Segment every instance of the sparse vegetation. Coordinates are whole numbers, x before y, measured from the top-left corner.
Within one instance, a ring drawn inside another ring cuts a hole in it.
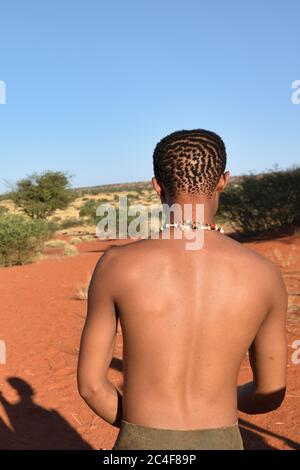
[[[236,231],[238,236],[266,236],[280,234],[285,231],[296,232],[300,225],[299,203],[300,169],[296,168],[285,171],[273,171],[258,175],[251,175],[240,177],[231,177],[229,185],[225,192],[221,194],[221,202],[217,222],[224,223],[228,230]],[[52,203],[49,213],[45,208],[52,196],[48,192],[48,187],[43,178],[48,178],[52,175],[65,175],[58,172],[48,172],[41,175],[34,175],[21,181],[17,185],[17,189],[22,189],[20,200],[27,202],[22,209],[34,218],[46,217],[51,213],[52,230],[61,230],[61,233],[75,237],[81,237],[83,233],[87,233],[103,218],[96,215],[96,210],[99,205],[108,203],[115,207],[117,220],[117,236],[121,214],[118,209],[119,195],[127,195],[129,205],[138,204],[159,204],[159,199],[151,187],[150,182],[115,185],[108,185],[90,188],[82,188],[70,191],[66,186],[67,200],[71,200],[71,193],[76,194],[77,199],[66,208],[67,201],[62,202],[61,209],[56,212]],[[7,196],[12,197],[16,201],[16,192],[4,195],[0,207],[0,216],[6,213],[18,213]],[[132,216],[128,218],[128,223],[136,217]],[[67,179],[61,178],[65,184]],[[37,196],[38,202],[33,201]]]
[[[55,239],[47,241],[45,245],[50,248],[63,248],[68,244],[65,240],[59,239]]]
[[[89,195],[98,195],[102,193],[113,193],[123,191],[135,191],[139,189],[152,190],[152,183],[149,181],[143,181],[145,182],[128,183],[112,184],[90,187],[78,188],[75,190],[78,196]]]
[[[4,266],[21,265],[31,262],[43,249],[46,240],[53,234],[53,230],[45,221],[39,220],[33,220],[25,216],[13,214],[5,214],[0,217],[0,265]]]
[[[296,226],[300,226],[300,167],[284,171],[272,171],[259,175],[249,175],[241,177],[237,183],[230,185],[221,195],[221,201],[219,213],[219,218],[225,221],[229,221],[233,228],[239,233],[255,235],[271,232],[273,234],[285,230],[294,230]]]
[[[58,249],[62,249],[63,255],[66,256],[74,256],[79,253],[78,252],[77,248],[73,245],[68,243],[67,241],[60,239],[55,239],[47,241],[45,245],[49,248]]]
[[[74,217],[70,217],[72,218],[67,218],[61,221],[59,225],[59,228],[62,229],[66,229],[79,226],[82,226],[83,223],[82,220],[78,219]]]

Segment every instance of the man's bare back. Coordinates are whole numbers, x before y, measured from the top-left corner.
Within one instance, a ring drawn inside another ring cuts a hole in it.
[[[122,327],[124,343],[123,419],[138,424],[154,427],[172,429],[193,429],[229,426],[237,422],[237,378],[241,363],[263,322],[276,313],[271,311],[274,306],[274,292],[278,292],[277,308],[284,307],[285,299],[281,278],[272,263],[224,235],[212,231],[204,234],[204,247],[195,251],[185,250],[185,240],[143,240],[109,250],[100,262],[95,274],[92,302],[97,303],[98,309],[108,295],[116,309],[111,313],[110,326],[113,332],[116,328],[116,311]],[[271,370],[279,347],[282,343],[282,337],[278,342],[276,334],[281,335],[280,323],[277,328],[270,329],[262,340],[270,353],[264,359],[263,368],[267,370],[269,361],[270,368],[268,389],[261,391],[267,393],[282,388],[284,366],[276,371]],[[270,318],[270,326],[276,321]]]
[[[80,393],[91,408],[106,421],[117,426],[123,421],[120,433],[119,448],[143,448],[147,445],[162,445],[158,432],[156,440],[151,441],[152,429],[178,431],[178,443],[171,431],[166,438],[167,446],[177,443],[179,448],[241,448],[236,427],[238,410],[248,413],[262,413],[274,410],[281,404],[285,394],[287,353],[285,323],[287,304],[287,295],[281,276],[273,264],[245,246],[214,230],[203,230],[204,244],[200,249],[187,249],[187,239],[174,239],[174,231],[181,231],[171,227],[169,239],[148,239],[110,249],[99,261],[91,282],[88,299],[88,313],[82,337],[78,369],[78,383]],[[194,233],[199,221],[197,216],[199,205],[203,208],[202,228],[211,228],[219,203],[219,196],[227,184],[229,173],[225,172],[226,154],[223,142],[216,134],[201,129],[190,131],[180,131],[169,135],[158,144],[154,152],[154,172],[153,185],[163,204],[169,208],[176,207],[185,211],[186,205],[190,205]],[[123,396],[106,377],[113,354],[118,318],[121,324],[124,342],[124,377]],[[239,368],[248,350],[254,381],[237,387]],[[187,436],[185,442],[180,430],[227,430],[224,438],[221,431],[207,441],[204,435]],[[145,439],[130,439],[135,426],[142,426]],[[185,218],[176,218],[173,213],[175,223]]]

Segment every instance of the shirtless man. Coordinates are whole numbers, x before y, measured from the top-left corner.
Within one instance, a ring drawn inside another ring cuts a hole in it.
[[[242,441],[237,423],[238,410],[251,414],[269,412],[279,407],[285,395],[287,350],[285,324],[287,301],[285,286],[276,267],[268,260],[216,230],[203,230],[204,246],[197,250],[187,250],[185,238],[175,240],[174,235],[180,228],[170,227],[170,239],[147,239],[111,249],[102,256],[96,267],[89,290],[87,318],[82,335],[78,371],[79,392],[90,407],[107,422],[121,428],[114,449],[243,449]],[[208,130],[177,131],[160,141],[154,152],[154,186],[162,201],[170,206],[175,202],[180,205],[192,204],[193,212],[197,204],[204,204],[204,224],[212,224],[218,207],[219,195],[227,184],[229,173],[225,172],[226,150],[220,137]],[[124,343],[124,383],[122,395],[106,377],[113,353],[118,317],[122,328]],[[248,350],[253,374],[253,381],[237,388],[238,370]]]

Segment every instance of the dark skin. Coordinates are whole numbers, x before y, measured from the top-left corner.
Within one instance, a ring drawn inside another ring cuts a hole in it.
[[[285,324],[287,304],[286,290],[280,274],[271,262],[219,232],[204,231],[204,247],[193,252],[185,249],[185,239],[175,240],[173,236],[175,229],[171,229],[171,240],[143,240],[111,249],[102,256],[95,269],[89,291],[87,317],[82,336],[78,368],[78,385],[80,394],[95,413],[109,423],[119,427],[122,418],[129,422],[152,427],[172,429],[190,429],[213,428],[233,425],[237,421],[238,409],[247,413],[266,413],[279,407],[284,397],[286,382],[287,349]],[[165,193],[163,187],[154,179],[153,184],[162,201],[170,205],[174,202],[180,204],[191,203],[194,211],[196,203],[204,204],[206,223],[212,223],[219,203],[219,194],[226,186],[229,175],[227,171],[221,178],[212,197],[191,196],[187,193],[181,194],[174,200]],[[106,377],[113,354],[118,317],[120,319],[124,342],[124,377],[123,396]],[[238,371],[248,350],[253,372],[253,381],[237,388]]]

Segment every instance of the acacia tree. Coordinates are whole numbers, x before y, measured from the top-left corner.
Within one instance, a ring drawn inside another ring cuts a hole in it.
[[[14,190],[10,195],[15,204],[23,210],[29,217],[36,219],[45,219],[54,213],[58,209],[65,209],[74,197],[74,195],[70,188],[70,177],[67,173],[56,171],[47,171],[41,174],[34,173],[25,178],[18,181]]]

